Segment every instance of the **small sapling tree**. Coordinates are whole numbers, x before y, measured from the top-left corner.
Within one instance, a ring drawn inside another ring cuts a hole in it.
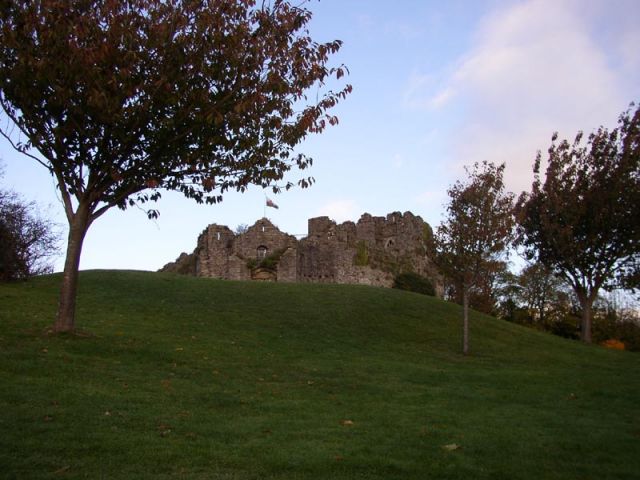
[[[513,194],[506,192],[503,181],[504,164],[498,166],[486,161],[481,164],[475,163],[472,169],[466,169],[469,176],[466,182],[458,181],[448,190],[449,200],[447,207],[447,218],[437,229],[435,238],[437,263],[445,275],[462,295],[463,311],[463,352],[466,356],[469,352],[469,297],[472,289],[478,285],[481,281],[502,265],[499,259],[504,253],[511,240],[514,223],[513,212]]]

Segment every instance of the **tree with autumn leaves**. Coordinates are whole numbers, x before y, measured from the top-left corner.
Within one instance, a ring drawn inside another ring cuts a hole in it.
[[[80,257],[85,236],[91,224],[112,207],[124,208],[160,199],[160,189],[179,191],[198,202],[219,203],[228,190],[244,191],[252,184],[277,191],[294,185],[283,177],[293,168],[304,170],[311,165],[312,159],[294,150],[303,138],[339,121],[328,112],[352,91],[349,84],[336,91],[328,90],[326,83],[345,74],[346,66],[329,67],[329,58],[341,48],[340,40],[317,44],[306,29],[312,13],[298,4],[282,0],[265,3],[252,0],[218,0],[214,2],[165,2],[158,0],[104,1],[0,1],[0,105],[11,122],[0,131],[14,148],[46,168],[55,179],[69,225],[68,243],[59,305],[54,331],[72,331],[75,327],[75,305]],[[313,181],[309,176],[298,181],[299,186],[306,187]],[[157,217],[157,210],[149,209],[148,216]]]
[[[446,207],[447,216],[444,222],[437,228],[435,239],[437,263],[446,277],[451,281],[462,299],[463,315],[462,350],[466,356],[469,352],[469,299],[473,289],[479,287],[485,279],[503,266],[502,257],[511,241],[514,224],[513,209],[514,195],[506,191],[503,180],[504,164],[498,166],[486,161],[481,164],[476,163],[471,169],[467,169],[468,179],[464,181],[458,181],[448,189],[449,201]]]
[[[602,127],[589,135],[584,145],[582,132],[578,133],[573,142],[563,140],[558,142],[557,134],[553,135],[548,153],[546,173],[544,180],[540,176],[542,156],[539,152],[534,167],[535,178],[531,192],[522,194],[518,203],[519,237],[528,258],[539,262],[568,283],[574,291],[580,303],[582,313],[581,328],[581,339],[589,344],[592,339],[592,310],[599,291],[604,288],[638,288],[640,272],[640,107],[633,111],[633,105],[619,117],[618,127],[610,131]]]
[[[502,178],[505,164],[497,167],[490,163],[475,164],[466,183],[458,181],[448,192],[450,199],[445,222],[438,228],[436,238],[436,257],[443,272],[461,298],[464,312],[463,331],[463,353],[468,353],[468,312],[470,293],[479,288],[501,267],[500,256],[513,239],[514,213],[517,219],[517,243],[524,248],[525,257],[543,271],[547,282],[555,275],[571,286],[581,306],[581,339],[589,344],[592,340],[592,319],[593,305],[601,289],[623,288],[632,290],[640,288],[640,141],[640,110],[632,105],[619,118],[618,127],[610,131],[601,127],[589,136],[583,146],[583,134],[579,133],[571,144],[566,139],[557,143],[557,135],[553,136],[548,153],[546,175],[543,182],[540,175],[542,155],[538,153],[534,168],[535,179],[530,193],[523,192],[513,210],[513,194],[505,193]],[[540,317],[544,317],[544,296],[538,306]],[[523,275],[532,273],[529,268]]]

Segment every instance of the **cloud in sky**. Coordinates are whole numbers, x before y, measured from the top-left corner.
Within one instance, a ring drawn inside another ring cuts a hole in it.
[[[623,67],[632,73],[635,72],[635,80],[637,80],[639,76],[638,72],[640,69],[640,55],[638,52],[638,45],[640,45],[640,29],[636,30],[626,30],[622,33],[622,37],[618,47],[621,56],[623,61]]]
[[[410,78],[405,97],[405,105],[436,111],[440,114],[448,108],[463,106],[460,127],[449,140],[452,156],[462,165],[484,160],[507,164],[506,179],[508,186],[515,191],[529,189],[532,177],[531,169],[537,150],[546,150],[554,131],[570,139],[580,130],[590,131],[601,125],[614,126],[617,117],[638,92],[637,87],[628,83],[629,69],[640,68],[637,55],[638,23],[610,17],[634,15],[640,18],[640,3],[623,2],[627,8],[618,8],[617,12],[606,11],[607,20],[617,27],[603,32],[598,22],[606,7],[580,1],[530,0],[497,9],[484,17],[475,32],[473,46],[440,74],[416,75]]]
[[[405,160],[402,154],[398,153],[395,153],[392,158],[391,162],[394,169],[399,169],[403,168],[405,164]]]
[[[411,23],[407,22],[391,21],[385,22],[384,32],[388,35],[398,36],[402,38],[406,41],[415,41],[421,37],[424,33],[422,28]]]
[[[314,216],[327,216],[339,223],[350,220],[356,220],[361,215],[363,210],[360,207],[356,202],[350,199],[337,199],[329,202],[324,205],[317,210]]]
[[[419,204],[426,204],[430,205],[436,203],[442,203],[446,200],[447,196],[445,191],[441,190],[428,190],[422,192],[415,196],[415,202]]]
[[[437,84],[438,80],[434,75],[428,74],[419,74],[413,73],[410,77],[403,96],[403,103],[406,108],[411,109],[437,109],[445,105],[454,98],[456,93],[453,84],[449,78],[442,79],[450,82],[446,86],[441,83]]]

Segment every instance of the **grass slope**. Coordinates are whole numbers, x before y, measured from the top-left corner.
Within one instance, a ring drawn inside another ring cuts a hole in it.
[[[60,276],[43,277],[24,284],[0,285],[0,478],[24,478],[357,479],[606,479],[639,478],[640,463],[640,356],[572,342],[480,315],[472,315],[471,339],[472,357],[460,356],[460,308],[436,299],[400,291],[352,286],[225,282],[152,273],[95,271],[82,273],[79,299],[78,324],[93,334],[84,338],[45,335],[55,310]]]

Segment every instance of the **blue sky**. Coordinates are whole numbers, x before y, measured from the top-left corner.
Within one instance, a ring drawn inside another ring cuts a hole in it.
[[[634,0],[413,1],[312,0],[307,7],[315,14],[309,29],[316,41],[344,40],[343,48],[334,58],[336,64],[345,63],[351,72],[346,81],[353,85],[353,94],[335,110],[341,122],[320,135],[309,137],[299,149],[315,158],[310,174],[317,180],[313,187],[270,196],[281,208],[266,210],[267,216],[286,233],[305,234],[309,217],[327,215],[339,221],[356,220],[365,212],[381,216],[393,211],[413,211],[435,227],[441,220],[448,186],[463,175],[463,166],[482,160],[507,163],[506,180],[510,189],[517,193],[530,187],[536,151],[548,148],[553,131],[571,139],[578,130],[590,131],[600,125],[614,127],[618,115],[633,101],[640,101],[640,1]],[[221,205],[203,206],[166,191],[158,205],[161,215],[157,221],[149,221],[140,209],[112,210],[93,224],[85,241],[81,269],[116,268],[155,270],[184,251],[192,252],[198,234],[211,222],[235,227],[240,224],[252,224],[264,214],[265,192],[255,187],[244,194],[229,194]],[[0,140],[0,159],[6,172],[0,184],[38,202],[66,233],[66,222],[50,176],[40,165],[11,151],[6,142]],[[62,269],[63,256],[56,263],[56,270]],[[295,181],[299,176],[294,172],[288,179]]]

